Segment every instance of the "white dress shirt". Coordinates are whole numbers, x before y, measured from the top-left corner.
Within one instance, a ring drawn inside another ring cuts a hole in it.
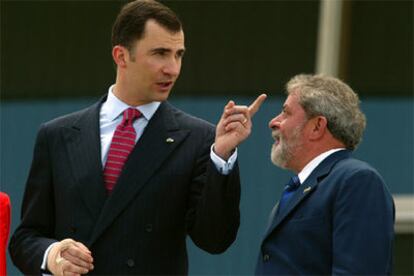
[[[138,119],[134,120],[133,125],[137,135],[136,134],[135,143],[140,139],[146,126],[157,110],[161,102],[153,102],[143,105],[136,107],[130,106],[123,102],[114,95],[112,91],[114,86],[111,86],[108,94],[107,99],[102,105],[100,112],[100,129],[101,151],[101,161],[104,168],[112,139],[117,126],[122,122],[123,112],[130,107],[135,108],[140,111],[141,115]]]
[[[301,184],[304,183],[309,176],[313,171],[322,161],[335,152],[342,150],[345,150],[345,148],[339,148],[335,149],[332,149],[323,153],[319,155],[313,159],[303,168],[301,172],[299,172],[298,176]]]

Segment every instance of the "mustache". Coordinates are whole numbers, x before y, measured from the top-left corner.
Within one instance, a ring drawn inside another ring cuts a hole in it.
[[[274,140],[279,139],[280,139],[280,131],[276,130],[273,130],[271,134],[271,135]]]

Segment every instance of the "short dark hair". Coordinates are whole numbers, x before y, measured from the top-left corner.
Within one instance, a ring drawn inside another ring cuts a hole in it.
[[[135,42],[144,36],[145,27],[148,20],[152,19],[168,30],[174,33],[178,32],[182,30],[182,25],[177,15],[170,9],[166,6],[154,0],[136,0],[123,6],[113,25],[112,32],[112,47],[119,45],[125,47],[130,51],[133,47]]]

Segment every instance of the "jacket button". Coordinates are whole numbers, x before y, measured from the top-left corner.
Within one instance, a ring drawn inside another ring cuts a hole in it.
[[[135,263],[133,259],[128,259],[126,263],[128,267],[134,267],[135,265]]]
[[[77,228],[75,226],[71,226],[70,228],[70,232],[74,234],[75,233],[77,232]]]
[[[263,261],[265,262],[269,261],[270,257],[268,254],[264,254],[263,257]]]
[[[149,233],[150,231],[151,233],[153,229],[153,225],[151,224],[147,224],[145,227],[145,231]]]

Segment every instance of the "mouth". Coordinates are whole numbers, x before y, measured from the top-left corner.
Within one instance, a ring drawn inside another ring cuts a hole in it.
[[[159,89],[160,90],[164,92],[171,90],[172,87],[174,83],[173,81],[160,81],[162,82],[157,82],[156,84]]]
[[[277,132],[273,132],[272,135],[272,137],[275,141],[273,145],[276,146],[280,143],[280,134]]]

